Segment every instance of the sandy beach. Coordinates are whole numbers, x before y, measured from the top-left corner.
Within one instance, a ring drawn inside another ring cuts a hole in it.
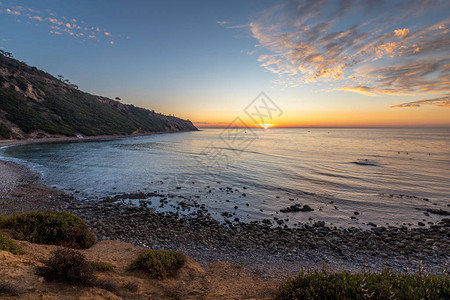
[[[74,142],[97,141],[125,138],[129,137],[140,136],[146,136],[156,134],[160,134],[173,133],[169,132],[161,131],[163,132],[155,132],[135,134],[123,135],[108,135],[86,136],[81,138],[77,137],[69,137],[65,136],[53,135],[49,137],[39,138],[24,139],[20,140],[12,139],[5,140],[0,139],[0,147],[15,145],[27,144],[50,143],[55,143]]]

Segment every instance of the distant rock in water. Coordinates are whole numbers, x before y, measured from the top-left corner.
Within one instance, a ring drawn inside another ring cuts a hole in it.
[[[104,97],[92,95],[78,90],[78,87],[62,77],[58,79],[47,73],[17,60],[0,54],[0,139],[19,139],[70,136],[122,135],[141,134],[159,132],[194,131],[198,130],[189,120],[185,120],[172,116],[168,116]]]
[[[279,210],[283,213],[294,212],[307,212],[315,210],[313,209],[308,205],[303,205],[303,207],[302,208],[300,204],[296,204],[284,209]]]
[[[367,159],[358,159],[357,161],[353,162],[354,164],[363,165],[374,166],[378,166],[378,163],[375,161]]]

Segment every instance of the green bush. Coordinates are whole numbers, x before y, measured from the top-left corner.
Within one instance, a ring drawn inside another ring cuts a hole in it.
[[[85,285],[93,285],[95,282],[94,270],[89,262],[83,254],[77,251],[63,248],[52,252],[51,258],[45,262],[45,267],[39,269],[38,273],[44,277],[48,281],[58,280],[67,282],[84,284]]]
[[[156,250],[144,250],[138,257],[130,266],[129,270],[141,270],[145,271],[150,274],[151,278],[156,278],[163,279],[174,274],[178,269],[182,267],[185,262],[185,256],[177,252],[172,251]]]
[[[25,254],[25,253],[15,242],[4,235],[0,233],[0,250],[7,251],[15,255],[18,255]]]
[[[100,272],[103,272],[114,271],[114,266],[108,263],[99,261],[91,261],[91,264],[94,269]]]
[[[2,215],[0,215],[0,226],[1,228],[3,223],[4,224],[8,218]]]
[[[385,270],[380,273],[365,273],[353,274],[345,271],[340,273],[315,272],[307,273],[303,272],[295,278],[287,280],[280,289],[276,299],[284,300],[299,299],[450,299],[450,281],[449,276],[445,274],[439,275],[425,274],[420,271],[416,274],[406,273],[394,273],[389,270]]]
[[[1,226],[11,230],[14,238],[35,243],[58,245],[78,249],[83,249],[91,247],[95,242],[95,237],[89,230],[87,226],[83,220],[76,216],[67,212],[45,211],[32,212],[14,215],[6,220]]]

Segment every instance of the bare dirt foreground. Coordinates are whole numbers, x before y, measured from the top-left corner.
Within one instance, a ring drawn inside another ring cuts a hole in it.
[[[114,294],[106,290],[95,287],[83,287],[66,283],[46,282],[36,274],[37,267],[42,266],[42,261],[49,258],[52,251],[58,248],[57,246],[39,245],[17,240],[17,244],[28,253],[24,255],[13,255],[8,252],[0,251],[0,277],[2,282],[13,284],[21,295],[17,298],[24,299],[165,299],[273,299],[278,283],[274,281],[263,281],[254,275],[244,272],[242,268],[223,262],[217,262],[210,265],[205,272],[193,259],[188,258],[185,264],[174,277],[163,280],[151,279],[143,272],[130,272],[126,270],[129,265],[143,249],[120,241],[103,241],[99,242],[89,249],[80,251],[91,261],[105,261],[116,267],[112,272],[97,273],[98,278],[105,279],[114,283],[119,287],[118,293]],[[137,291],[130,291],[123,287],[129,284],[137,285]]]

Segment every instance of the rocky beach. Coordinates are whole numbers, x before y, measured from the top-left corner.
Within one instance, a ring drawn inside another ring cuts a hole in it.
[[[441,221],[428,227],[409,228],[405,226],[374,226],[370,229],[333,227],[319,221],[290,228],[272,220],[257,221],[246,223],[234,218],[232,213],[225,215],[224,222],[220,222],[211,217],[204,206],[180,201],[173,212],[159,212],[150,206],[147,199],[158,195],[146,193],[120,194],[95,201],[84,201],[54,188],[44,186],[39,183],[39,177],[23,166],[11,162],[1,161],[0,212],[5,215],[26,211],[52,209],[69,211],[84,219],[98,240],[118,240],[140,246],[156,249],[177,250],[190,256],[204,268],[217,260],[230,262],[266,279],[279,279],[294,275],[302,269],[322,269],[325,265],[329,270],[378,271],[388,267],[398,271],[409,269],[416,269],[421,265],[427,272],[438,273],[449,268],[450,238],[450,219],[444,217]],[[160,206],[165,206],[164,198],[161,194]],[[190,213],[180,213],[188,209]]]

